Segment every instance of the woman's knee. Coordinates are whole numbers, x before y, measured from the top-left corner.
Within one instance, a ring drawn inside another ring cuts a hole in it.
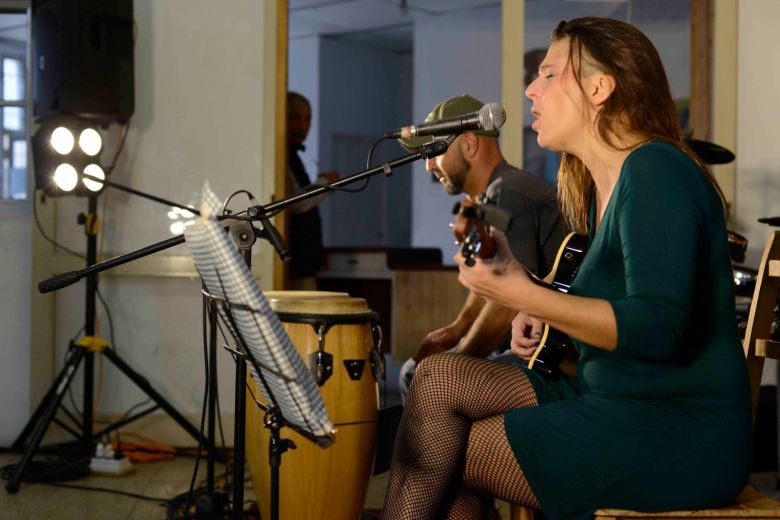
[[[409,395],[407,401],[411,400],[414,394],[428,396],[442,393],[442,389],[451,389],[453,381],[458,381],[462,376],[462,372],[458,367],[460,358],[467,357],[458,354],[446,353],[441,353],[427,357],[418,363],[415,371],[413,380],[409,390]],[[447,395],[455,393],[448,390]]]
[[[417,384],[418,378],[435,381],[442,379],[446,379],[451,377],[457,366],[456,359],[462,357],[462,355],[445,352],[446,353],[435,354],[425,358],[417,364],[414,377],[415,384]]]

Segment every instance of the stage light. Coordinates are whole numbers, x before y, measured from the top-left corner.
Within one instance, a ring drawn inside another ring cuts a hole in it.
[[[79,139],[79,145],[84,152],[89,156],[94,157],[99,153],[102,147],[102,140],[100,135],[94,128],[86,128],[81,133]]]
[[[72,165],[65,163],[61,164],[55,169],[53,177],[54,181],[59,189],[66,192],[72,191],[78,183],[78,174],[76,170]]]
[[[93,177],[97,177],[103,180],[105,179],[105,173],[103,169],[98,165],[93,163],[88,165],[84,169],[84,173],[89,175]],[[103,183],[93,179],[87,177],[83,177],[83,182],[86,187],[90,190],[94,192],[100,191],[103,187]]]
[[[74,147],[74,137],[71,131],[64,127],[58,127],[52,132],[50,142],[55,151],[62,155],[70,154]]]
[[[89,120],[68,116],[58,116],[41,121],[41,125],[32,138],[32,148],[34,163],[36,188],[40,189],[48,196],[73,195],[80,196],[93,195],[102,190],[106,184],[99,180],[90,178],[82,174],[90,175],[105,180],[106,173],[100,163],[100,156],[103,150],[102,138],[97,129],[92,126]]]

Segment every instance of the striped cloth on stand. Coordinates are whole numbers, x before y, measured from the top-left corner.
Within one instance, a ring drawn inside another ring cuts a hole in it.
[[[258,283],[239,253],[237,247],[221,224],[213,216],[219,211],[219,201],[207,185],[203,188],[201,216],[196,222],[187,227],[184,234],[198,271],[208,293],[218,299],[217,306],[220,319],[236,341],[243,340],[249,355],[257,362],[285,421],[316,437],[332,440],[335,431],[313,377],[295,348],[277,316],[271,308]],[[259,388],[268,402],[270,398],[252,362],[247,360]],[[227,315],[224,301],[228,302],[231,316]]]

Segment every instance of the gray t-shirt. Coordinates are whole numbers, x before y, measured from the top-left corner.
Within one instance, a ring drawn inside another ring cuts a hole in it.
[[[511,214],[512,220],[506,232],[507,239],[516,259],[538,275],[543,277],[551,270],[559,248],[568,231],[566,224],[558,208],[555,190],[528,171],[518,169],[503,161],[492,172],[486,193],[489,199],[498,206]]]

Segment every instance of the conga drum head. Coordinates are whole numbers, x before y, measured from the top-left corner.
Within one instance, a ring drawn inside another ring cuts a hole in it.
[[[274,300],[303,300],[337,298],[350,298],[349,294],[345,292],[327,291],[308,291],[304,290],[300,291],[294,290],[279,290],[277,291],[264,291],[264,294],[269,301]]]
[[[361,298],[350,297],[347,293],[319,291],[269,291],[264,293],[267,298],[272,309],[279,314],[301,314],[332,315],[365,313],[370,311],[366,301]]]

